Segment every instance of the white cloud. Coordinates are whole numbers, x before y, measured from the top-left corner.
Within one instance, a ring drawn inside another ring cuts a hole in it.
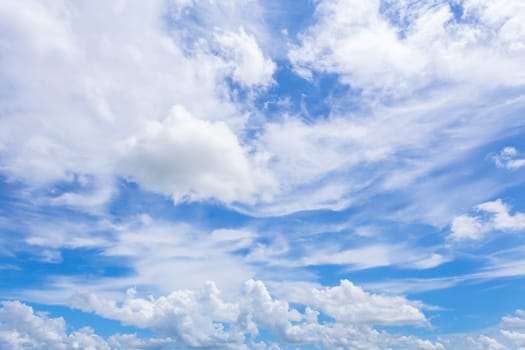
[[[0,102],[7,115],[0,121],[0,171],[11,178],[36,187],[62,180],[71,184],[76,176],[91,176],[95,185],[92,190],[74,189],[52,199],[52,203],[92,211],[114,198],[114,177],[134,178],[143,188],[173,195],[175,199],[201,200],[211,198],[234,204],[235,208],[256,215],[280,215],[296,211],[325,208],[338,210],[363,201],[373,192],[406,188],[436,168],[465,157],[474,148],[517,123],[512,103],[494,103],[495,114],[472,113],[472,102],[486,99],[461,86],[431,94],[424,101],[417,97],[386,107],[374,103],[369,113],[348,114],[346,107],[326,119],[308,123],[295,116],[265,125],[266,118],[257,121],[257,134],[245,129],[251,116],[259,113],[251,103],[244,103],[226,80],[233,79],[253,94],[270,85],[276,66],[267,54],[277,39],[269,36],[264,25],[263,9],[259,1],[232,1],[210,2],[176,1],[164,8],[165,2],[106,4],[101,5],[58,3],[47,7],[35,1],[26,3],[23,11],[7,3],[0,6],[0,18],[5,26],[1,44],[9,49],[0,65],[11,97]],[[317,12],[318,23],[303,35],[303,49],[295,48],[290,55],[309,69],[311,65],[322,64],[347,79],[356,79],[371,87],[383,84],[382,76],[400,92],[436,77],[431,68],[421,68],[415,57],[422,55],[422,62],[435,55],[432,51],[421,53],[422,45],[437,35],[436,50],[446,57],[463,57],[461,38],[447,41],[441,25],[451,15],[445,6],[434,8],[421,7],[412,16],[406,39],[401,39],[397,28],[380,14],[375,2],[327,2],[320,2]],[[470,54],[469,64],[483,62],[476,75],[451,73],[459,80],[477,76],[506,76],[497,69],[494,73],[484,51],[478,55]],[[515,49],[499,61],[505,70],[512,65],[520,50]],[[519,69],[513,69],[507,85],[520,84]],[[440,201],[444,217],[451,211],[449,202]],[[384,40],[385,45],[373,45],[370,37]],[[428,197],[433,209],[425,208],[421,212],[440,211]],[[168,113],[173,106],[178,106],[178,117]],[[352,7],[356,11],[338,11],[340,7]],[[179,129],[181,125],[189,128],[183,136]],[[344,98],[334,106],[347,106]],[[205,132],[211,144],[203,144]],[[364,55],[347,56],[354,50]],[[131,147],[122,154],[122,144]],[[487,182],[483,188],[495,188]],[[337,53],[334,63],[331,54]]]
[[[248,87],[260,85],[267,86],[273,82],[272,77],[276,67],[272,60],[264,56],[255,39],[254,36],[247,34],[241,26],[239,33],[231,32],[220,32],[216,34],[216,39],[220,46],[225,57],[232,70],[232,78],[239,83]]]
[[[511,215],[509,206],[503,203],[501,199],[496,199],[498,200],[483,203],[475,207],[480,213],[487,213],[488,217],[465,215],[456,216],[453,220],[449,237],[450,239],[458,241],[465,240],[478,240],[484,237],[484,234],[492,230],[507,231],[520,231],[525,229],[525,214],[520,212]]]
[[[510,214],[510,210],[509,206],[502,202],[501,199],[497,199],[497,200],[480,204],[477,208],[480,210],[490,214],[492,214],[491,222],[494,228],[494,229],[506,231],[517,231],[525,229],[525,213],[518,212],[514,214]]]
[[[124,259],[129,262],[129,267],[133,270],[133,274],[117,278],[103,279],[94,282],[94,286],[106,291],[110,287],[121,289],[131,285],[140,286],[164,293],[177,289],[186,288],[196,288],[206,280],[214,280],[222,288],[229,290],[237,290],[245,280],[254,276],[257,270],[243,259],[242,255],[235,254],[235,251],[252,245],[256,235],[247,230],[215,230],[211,232],[183,223],[177,224],[151,219],[144,223],[130,223],[116,227],[111,244],[102,247],[102,255],[115,259]],[[179,276],[176,278],[164,278],[168,275]],[[74,283],[68,289],[73,287]]]
[[[266,151],[270,157],[269,166],[279,180],[280,190],[270,203],[261,203],[247,212],[256,214],[277,215],[304,210],[326,209],[339,210],[362,203],[375,194],[387,191],[406,196],[415,203],[406,208],[407,213],[387,213],[397,220],[423,220],[437,226],[445,225],[452,213],[465,205],[470,206],[486,198],[486,194],[496,193],[508,183],[485,177],[467,187],[456,185],[473,170],[462,166],[471,161],[475,150],[491,140],[502,137],[506,132],[501,125],[519,125],[518,114],[514,112],[514,108],[502,101],[494,101],[495,109],[472,109],[473,100],[493,97],[478,94],[464,87],[457,87],[449,90],[432,89],[428,97],[413,96],[388,107],[374,104],[369,112],[352,111],[335,107],[328,117],[305,120],[304,116],[288,115],[279,120],[267,124],[259,139],[260,148]],[[459,166],[463,171],[452,172],[446,171],[449,166]],[[516,101],[519,106],[523,106],[524,101]],[[429,174],[443,174],[430,178]]]
[[[71,301],[72,305],[85,311],[92,311],[103,317],[118,320],[124,323],[144,328],[150,328],[162,336],[171,337],[189,346],[202,347],[240,348],[247,340],[247,334],[253,340],[263,328],[286,343],[301,344],[314,344],[331,347],[350,347],[358,349],[373,349],[402,344],[408,349],[443,349],[442,345],[410,336],[396,336],[383,332],[378,332],[365,324],[381,324],[390,325],[413,324],[418,325],[427,323],[424,315],[413,305],[404,298],[372,295],[344,280],[340,286],[319,290],[313,289],[310,294],[314,299],[304,301],[305,311],[301,313],[286,301],[273,298],[263,283],[259,281],[250,280],[245,283],[244,293],[230,300],[222,295],[213,282],[208,282],[201,290],[178,290],[164,297],[137,298],[134,290],[129,291],[127,297],[121,303],[99,298],[91,294],[76,294]],[[317,319],[321,312],[332,317],[336,321],[319,323]],[[336,305],[343,309],[337,310]]]
[[[303,302],[321,311],[325,314],[332,317],[338,322],[358,324],[376,324],[391,325],[414,324],[426,324],[427,321],[422,313],[415,304],[408,302],[405,298],[399,297],[391,297],[367,293],[361,288],[346,280],[342,280],[339,286],[319,290],[313,289],[309,295],[303,299]]]
[[[265,198],[272,195],[274,181],[269,173],[265,172],[263,164],[257,164],[255,159],[249,159],[248,152],[241,147],[236,136],[224,122],[213,122],[197,119],[182,106],[174,106],[169,117],[162,121],[153,121],[147,124],[144,131],[127,139],[121,146],[122,159],[122,171],[147,189],[162,193],[171,193],[174,201],[216,198],[225,202],[231,202],[237,200],[251,202],[256,195]]]
[[[476,347],[475,348],[475,349],[484,350],[504,350],[508,349],[507,347],[503,345],[495,339],[485,335],[480,335],[476,338],[469,337],[468,339],[470,344],[468,345]]]
[[[448,3],[444,1],[424,2],[417,4],[410,2],[393,2],[342,0],[323,0],[316,7],[316,22],[300,36],[300,44],[291,50],[289,55],[297,70],[307,76],[312,71],[316,71],[340,74],[342,81],[365,91],[399,97],[436,83],[475,83],[479,89],[493,87],[495,82],[505,85],[523,84],[525,75],[515,73],[525,53],[523,45],[525,12],[518,1],[499,1],[492,3],[481,1],[461,1],[467,20],[456,21]],[[474,69],[478,74],[470,74]]]
[[[5,113],[0,123],[0,171],[10,179],[38,187],[62,181],[72,184],[77,176],[90,176],[97,185],[91,193],[85,189],[71,191],[53,199],[54,204],[85,208],[91,211],[107,202],[113,194],[112,181],[115,177],[132,176],[148,189],[155,180],[162,180],[157,189],[196,200],[213,197],[227,201],[251,201],[254,192],[268,186],[268,178],[265,170],[259,167],[251,168],[256,157],[263,166],[262,156],[247,155],[255,152],[240,139],[251,107],[240,103],[226,81],[230,77],[247,86],[269,85],[275,65],[261,50],[254,36],[248,30],[234,31],[217,25],[218,36],[187,37],[186,18],[171,22],[170,11],[184,16],[186,9],[203,21],[194,24],[194,34],[213,32],[216,16],[241,11],[245,5],[234,3],[224,6],[194,7],[187,2],[168,4],[160,0],[143,3],[123,2],[116,4],[75,3],[59,2],[45,5],[37,1],[30,1],[22,8],[5,3],[0,6],[0,16],[3,26],[0,44],[7,54],[0,64],[0,68],[9,98],[1,99],[0,106]],[[123,141],[141,137],[154,154],[146,153],[156,162],[151,174],[121,172],[119,146]],[[164,143],[155,144],[144,135],[153,125],[169,129],[157,135]],[[206,141],[202,133],[213,141],[207,149],[202,142],[194,148],[184,149],[188,140]],[[187,136],[174,131],[174,126],[190,132]],[[180,112],[166,118],[172,105]],[[227,18],[239,26],[240,16]],[[179,137],[181,146],[177,148],[177,140],[170,140],[171,136]],[[180,159],[181,153],[186,151],[186,158]],[[203,166],[204,161],[211,162],[209,167]],[[155,149],[163,145],[169,149]],[[184,164],[170,164],[182,160]]]
[[[510,341],[519,349],[525,348],[525,312],[522,310],[516,310],[515,316],[503,316],[501,324],[501,334]]]
[[[27,236],[24,241],[29,245],[52,249],[70,248],[68,249],[102,247],[109,244],[109,240],[107,236],[101,233],[104,230],[109,228],[107,224],[103,223],[97,223],[89,225],[82,223],[74,223],[70,221],[57,219],[54,223],[40,221],[41,219],[29,225]]]
[[[525,166],[525,158],[520,157],[520,153],[513,147],[505,147],[497,154],[491,158],[498,167],[503,168],[514,170],[518,169]]]
[[[43,313],[35,313],[32,308],[17,301],[4,302],[0,310],[0,348],[8,350],[53,349],[70,350],[78,349],[95,350],[125,349],[130,350],[150,350],[159,349],[170,340],[168,339],[156,339],[142,340],[131,334],[115,335],[106,340],[95,334],[91,328],[87,327],[68,333],[66,331],[66,324],[63,318],[51,318]]]
[[[457,241],[468,239],[474,239],[474,240],[482,238],[482,237],[486,231],[479,219],[481,218],[468,215],[461,215],[455,217],[452,222],[450,238]]]
[[[525,332],[512,331],[508,330],[501,330],[502,335],[506,338],[512,341],[515,345],[519,347],[520,350],[524,348],[525,346]]]
[[[525,329],[525,311],[519,309],[515,311],[515,316],[511,316],[509,315],[502,317],[502,327],[508,328]]]

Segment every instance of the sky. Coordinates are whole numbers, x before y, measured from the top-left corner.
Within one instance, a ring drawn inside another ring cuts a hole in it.
[[[0,0],[0,350],[121,350],[214,349],[264,350],[361,349],[372,350],[525,349],[525,5],[522,0],[127,0],[106,1]]]

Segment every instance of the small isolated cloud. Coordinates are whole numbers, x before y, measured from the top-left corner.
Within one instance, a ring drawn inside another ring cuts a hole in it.
[[[512,170],[515,170],[525,166],[525,156],[520,153],[516,148],[512,147],[505,147],[497,154],[492,156],[492,160],[493,160],[497,167],[504,168]]]
[[[500,199],[483,203],[477,206],[476,209],[480,215],[475,216],[466,214],[457,216],[452,220],[451,231],[449,238],[456,241],[469,240],[478,240],[484,237],[485,233],[493,230],[511,232],[525,230],[525,213],[518,212],[514,214],[510,214],[510,207]]]
[[[485,232],[485,228],[481,222],[479,217],[472,216],[468,215],[459,215],[461,216],[456,216],[453,220],[451,228],[452,234],[451,232],[450,238],[457,240],[462,240],[471,239],[476,240],[482,238]]]

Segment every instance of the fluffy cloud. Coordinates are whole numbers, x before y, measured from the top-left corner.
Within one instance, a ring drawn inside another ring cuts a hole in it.
[[[66,324],[63,318],[51,318],[42,313],[35,313],[32,308],[16,301],[4,302],[0,312],[0,348],[8,350],[37,349],[50,349],[71,350],[75,349],[98,350],[123,349],[130,350],[148,350],[161,349],[163,345],[170,341],[169,339],[154,339],[146,340],[138,339],[134,334],[117,334],[106,340],[95,334],[91,328],[82,328],[67,334],[66,329]]]
[[[264,56],[253,36],[247,34],[241,26],[239,33],[229,32],[221,32],[216,34],[216,39],[220,46],[224,55],[228,58],[228,62],[231,66],[232,72],[232,78],[239,83],[248,87],[260,85],[267,86],[272,83],[272,76],[276,67],[272,60]]]
[[[375,349],[390,345],[401,344],[411,349],[443,349],[440,344],[407,336],[399,337],[383,332],[375,331],[370,325],[426,324],[426,318],[416,306],[403,298],[371,295],[347,281],[342,281],[340,286],[308,292],[312,298],[304,302],[304,313],[292,307],[287,301],[273,298],[263,283],[259,281],[250,280],[245,283],[244,293],[231,301],[222,295],[214,283],[208,282],[201,290],[180,290],[159,298],[137,298],[134,290],[128,291],[128,295],[122,303],[100,298],[92,294],[76,294],[71,301],[72,305],[85,311],[92,311],[103,317],[118,320],[126,324],[144,328],[151,328],[162,336],[171,337],[192,347],[203,347],[240,348],[250,339],[254,340],[262,329],[269,332],[285,342],[295,344],[315,344],[332,347],[350,347],[358,349]],[[318,322],[318,317],[322,314],[333,317],[335,322]]]
[[[456,83],[476,83],[486,87],[494,86],[494,82],[512,85],[518,82],[523,83],[524,75],[514,75],[525,53],[522,41],[525,32],[522,25],[525,15],[519,1],[460,1],[464,12],[462,20],[457,20],[448,2],[444,1],[423,2],[419,3],[386,1],[325,0],[320,2],[316,9],[317,22],[300,37],[300,45],[291,50],[289,55],[299,72],[307,76],[313,71],[341,74],[342,81],[365,91],[396,96],[402,96],[437,82]],[[480,74],[471,74],[472,69]]]
[[[241,138],[245,122],[250,116],[249,106],[240,104],[226,81],[230,78],[247,87],[270,85],[275,64],[262,53],[254,36],[247,31],[218,27],[216,36],[203,35],[212,30],[213,19],[222,9],[211,7],[194,11],[206,11],[207,20],[192,32],[201,37],[186,37],[184,13],[192,7],[192,3],[153,1],[143,4],[135,2],[121,2],[117,4],[75,4],[60,2],[48,6],[37,1],[29,1],[22,10],[9,4],[0,4],[0,19],[2,23],[1,45],[7,54],[0,64],[5,89],[10,97],[0,100],[1,108],[7,113],[0,123],[0,171],[11,179],[34,187],[62,182],[68,183],[73,189],[53,199],[53,204],[92,209],[107,202],[114,193],[112,187],[114,177],[130,177],[145,187],[181,198],[198,199],[214,197],[222,201],[250,201],[254,193],[269,185],[265,171],[255,165],[254,153]],[[83,186],[75,180],[81,177],[91,178],[93,186]],[[230,7],[240,10],[244,5],[240,3]],[[123,156],[121,144],[128,145]],[[139,159],[141,154],[151,159]]]
[[[325,314],[340,322],[357,324],[361,323],[366,324],[400,325],[409,323],[418,324],[424,324],[427,322],[422,312],[418,309],[416,305],[410,303],[405,299],[401,297],[389,297],[381,295],[370,294],[366,292],[361,288],[346,280],[342,280],[339,286],[320,290],[314,289],[309,296],[303,299],[303,302],[321,311]]]
[[[514,170],[518,169],[525,166],[525,158],[521,157],[517,149],[513,147],[505,147],[497,154],[491,157],[492,159],[497,166],[503,168]]]
[[[474,240],[482,238],[487,228],[483,226],[478,217],[467,215],[461,215],[454,218],[452,222],[450,238],[455,240],[474,239]]]
[[[516,310],[515,316],[506,316],[502,318],[501,327],[502,327],[501,332],[502,335],[509,340],[519,349],[525,348],[525,312],[522,310]]]
[[[486,213],[488,217],[465,215],[461,215],[454,218],[452,224],[449,238],[457,241],[470,239],[477,240],[482,238],[486,232],[493,230],[506,231],[520,231],[525,229],[525,214],[520,212],[511,215],[509,206],[502,202],[500,198],[497,200],[480,204],[475,208],[482,213]]]
[[[196,118],[182,106],[174,106],[169,117],[162,121],[152,121],[146,127],[144,132],[128,139],[121,145],[123,174],[130,174],[131,178],[141,184],[146,188],[161,193],[171,193],[176,202],[186,199],[191,200],[205,199],[211,197],[227,202],[238,200],[249,202],[255,195],[264,198],[271,194],[273,183],[272,176],[264,171],[264,164],[256,164],[254,160],[249,158],[246,151],[241,147],[235,134],[222,122],[210,122]]]
[[[510,328],[525,329],[525,311],[521,310],[516,310],[515,312],[515,316],[512,316],[508,315],[503,317],[502,320],[502,326],[508,328]]]
[[[508,349],[507,347],[503,345],[495,339],[485,335],[480,335],[476,338],[469,337],[468,339],[469,343],[469,346],[473,346],[475,349],[484,350],[504,350]]]

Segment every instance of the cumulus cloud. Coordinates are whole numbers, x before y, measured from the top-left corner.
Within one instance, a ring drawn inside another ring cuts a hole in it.
[[[478,240],[484,237],[485,233],[492,230],[505,231],[520,231],[525,229],[525,214],[520,212],[512,214],[510,212],[511,208],[500,199],[483,203],[476,207],[477,211],[487,215],[483,216],[472,216],[467,214],[458,216],[453,219],[451,230],[450,239],[458,241],[465,240]]]
[[[204,347],[239,348],[250,339],[254,340],[263,329],[286,343],[299,344],[315,344],[332,347],[349,347],[360,349],[381,348],[388,345],[402,344],[411,349],[443,349],[442,345],[410,336],[395,336],[385,332],[379,332],[370,327],[374,325],[397,325],[410,324],[417,325],[426,324],[427,320],[416,305],[401,297],[392,297],[369,294],[347,281],[342,281],[339,286],[306,292],[312,298],[306,298],[302,304],[306,307],[303,312],[293,307],[285,300],[273,298],[262,281],[247,280],[242,295],[232,299],[223,296],[214,283],[209,282],[199,290],[180,290],[159,298],[138,298],[133,290],[128,291],[127,297],[120,303],[106,299],[102,299],[92,294],[76,294],[71,300],[71,305],[82,310],[94,312],[103,317],[118,320],[126,324],[153,330],[163,337],[172,337],[181,342],[193,347]],[[333,322],[319,322],[318,317],[323,314],[333,318]]]
[[[231,65],[232,72],[232,78],[239,83],[248,87],[260,85],[261,86],[268,86],[273,82],[272,77],[276,67],[272,60],[264,56],[253,35],[248,35],[241,26],[239,33],[231,32],[220,32],[216,34],[216,39],[219,44],[223,54],[228,58],[228,64]]]
[[[521,329],[525,329],[525,311],[523,310],[519,310],[519,309],[515,311],[515,315],[513,316],[508,315],[503,317],[502,318],[502,327],[509,328]]]
[[[469,345],[474,347],[475,349],[484,350],[504,350],[508,349],[507,347],[502,344],[497,340],[491,337],[484,335],[480,335],[476,338],[470,337],[468,338],[469,344]]]
[[[0,310],[0,348],[8,350],[37,349],[56,349],[71,350],[75,349],[106,350],[115,349],[138,350],[148,350],[161,349],[170,339],[149,339],[145,340],[137,338],[135,334],[118,334],[106,339],[99,336],[89,327],[79,329],[68,334],[66,330],[67,326],[63,318],[51,318],[43,313],[35,313],[32,308],[17,301],[4,302]]]
[[[302,300],[339,322],[352,323],[395,325],[400,325],[409,323],[418,324],[424,324],[427,322],[424,315],[418,308],[416,304],[412,304],[402,297],[390,297],[368,293],[348,280],[342,280],[339,286],[319,290],[313,289],[310,296]]]
[[[54,204],[92,210],[112,199],[114,177],[130,177],[145,187],[181,198],[196,200],[212,197],[222,201],[251,201],[254,193],[269,185],[266,171],[253,163],[263,163],[263,156],[257,158],[241,138],[245,124],[251,113],[249,105],[242,105],[228,85],[230,77],[245,87],[269,85],[276,65],[261,50],[254,36],[247,30],[234,31],[229,28],[217,27],[217,36],[186,37],[184,11],[193,7],[193,3],[153,1],[146,3],[121,2],[117,4],[74,3],[60,2],[48,7],[37,1],[29,1],[22,10],[9,4],[0,5],[2,32],[0,44],[7,54],[0,64],[5,88],[10,95],[0,101],[1,109],[7,113],[0,123],[0,171],[9,178],[36,187],[63,182],[72,186],[70,190],[51,199]],[[213,32],[214,18],[222,9],[211,7],[194,9],[204,12],[207,19],[195,24],[194,33]],[[80,177],[92,178],[93,186],[84,187],[74,180]],[[150,163],[139,159],[141,152],[151,158]],[[228,6],[239,11],[245,6],[240,3]],[[121,144],[128,144],[122,163]],[[174,22],[169,18],[176,13],[182,16]],[[169,115],[173,105],[176,111]]]
[[[516,310],[515,315],[513,316],[503,316],[501,324],[501,334],[506,338],[512,342],[519,350],[525,347],[525,312],[522,310]]]
[[[489,3],[485,1],[463,1],[459,3],[464,9],[463,20],[457,20],[447,1],[423,2],[419,3],[384,1],[326,0],[320,2],[316,9],[316,22],[300,36],[300,44],[290,51],[289,56],[296,66],[297,71],[307,76],[314,71],[340,74],[342,81],[365,91],[396,96],[402,96],[437,82],[456,83],[475,82],[486,87],[493,86],[495,82],[512,85],[516,82],[523,82],[524,76],[514,74],[525,52],[521,44],[524,32],[522,24],[525,14],[519,1],[498,1]],[[480,74],[472,75],[471,70],[475,68]]]
[[[454,218],[452,222],[451,229],[451,233],[450,238],[455,240],[474,239],[474,240],[482,238],[486,230],[483,226],[478,217],[474,217],[469,215],[461,215]]]
[[[122,171],[147,189],[162,193],[171,193],[175,201],[215,198],[225,202],[231,202],[237,200],[249,202],[253,196],[268,197],[273,189],[274,181],[269,173],[265,173],[264,164],[257,164],[240,145],[237,137],[224,122],[211,122],[198,119],[182,106],[174,106],[169,117],[162,121],[151,121],[142,133],[130,137],[121,144],[122,160]]]
[[[501,168],[507,168],[505,169],[515,170],[525,166],[525,158],[523,158],[516,148],[512,147],[505,147],[497,154],[492,156],[492,159],[496,165]]]

